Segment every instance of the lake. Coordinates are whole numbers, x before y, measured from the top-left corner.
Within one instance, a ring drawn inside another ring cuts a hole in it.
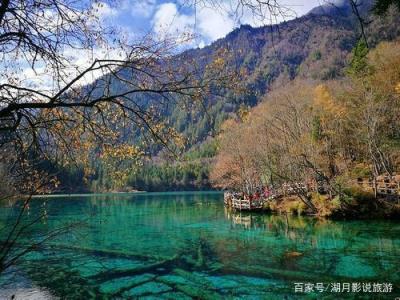
[[[212,192],[196,192],[192,193],[153,193],[64,196],[37,198],[30,204],[27,219],[33,219],[40,211],[44,216],[30,231],[24,242],[45,232],[50,233],[68,224],[74,224],[74,228],[47,243],[46,246],[31,254],[1,277],[0,295],[10,295],[12,290],[26,291],[46,297],[59,296],[69,299],[227,299],[355,299],[393,299],[400,296],[400,223],[386,220],[374,221],[333,221],[299,217],[289,217],[272,215],[233,213],[223,208],[223,194]],[[0,221],[3,226],[18,211],[11,208],[1,208]]]

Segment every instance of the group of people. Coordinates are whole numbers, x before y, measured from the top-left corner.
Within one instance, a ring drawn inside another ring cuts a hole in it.
[[[254,191],[256,192],[250,193],[240,192],[236,192],[232,193],[232,196],[235,198],[243,199],[251,201],[255,200],[256,201],[263,200],[261,199],[266,199],[270,198],[273,194],[272,188],[264,187],[263,188],[259,188]]]

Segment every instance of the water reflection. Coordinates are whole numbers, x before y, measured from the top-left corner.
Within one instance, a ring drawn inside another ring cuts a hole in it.
[[[21,266],[24,274],[38,286],[51,290],[57,294],[79,299],[96,294],[114,298],[154,296],[162,298],[200,298],[237,297],[266,298],[293,297],[293,281],[359,281],[384,279],[393,283],[399,288],[400,226],[397,222],[379,221],[355,221],[337,222],[298,217],[237,213],[224,209],[221,194],[209,193],[170,193],[165,194],[109,195],[71,198],[39,199],[33,203],[30,209],[31,214],[40,210],[46,202],[46,222],[41,224],[42,228],[54,228],[63,222],[85,220],[88,226],[77,235],[69,235],[52,242],[51,248],[45,248],[30,256]]]

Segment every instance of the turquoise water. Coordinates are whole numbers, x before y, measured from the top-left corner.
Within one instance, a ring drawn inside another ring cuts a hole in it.
[[[25,238],[30,240],[45,232],[49,233],[68,224],[75,227],[52,240],[20,262],[0,280],[2,288],[9,288],[24,283],[47,290],[53,295],[68,299],[238,299],[393,299],[400,296],[400,223],[392,221],[325,221],[308,218],[286,217],[270,215],[232,213],[224,209],[222,193],[151,193],[147,194],[129,194],[42,198],[32,200],[25,222],[42,212],[44,217],[33,227]],[[8,207],[0,209],[0,221],[4,226],[18,210]],[[383,292],[384,284],[386,289],[392,286],[393,292]],[[341,287],[340,293],[333,288],[339,283]],[[356,292],[358,283],[362,291]]]

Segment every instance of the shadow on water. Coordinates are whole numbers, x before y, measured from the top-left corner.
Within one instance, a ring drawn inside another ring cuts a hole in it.
[[[222,194],[214,193],[156,193],[158,194],[108,195],[37,199],[31,209],[33,214],[46,200],[48,213],[45,228],[53,228],[65,220],[87,220],[88,226],[78,235],[69,235],[55,241],[26,258],[18,267],[21,274],[34,285],[48,289],[55,295],[75,299],[106,298],[119,299],[153,297],[171,299],[214,299],[234,297],[257,299],[305,299],[337,298],[337,294],[316,291],[305,294],[295,294],[294,282],[331,284],[329,283],[385,282],[394,284],[394,292],[389,295],[393,298],[399,294],[400,244],[400,223],[386,221],[357,221],[337,222],[307,218],[257,214],[234,213],[223,208]],[[389,294],[359,294],[362,299],[385,297]],[[340,298],[354,299],[356,293],[340,294]]]

